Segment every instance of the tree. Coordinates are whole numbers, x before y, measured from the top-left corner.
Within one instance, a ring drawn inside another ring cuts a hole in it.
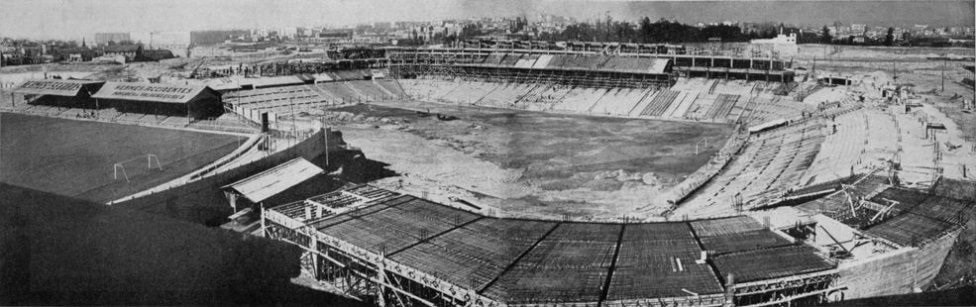
[[[649,18],[650,17],[645,16],[640,22],[639,28],[640,36],[640,42],[645,43],[652,42],[651,36],[652,32],[652,23]]]
[[[894,29],[893,27],[889,27],[887,33],[884,44],[887,46],[891,46],[893,45],[894,37]]]
[[[830,44],[832,40],[832,38],[830,34],[829,28],[825,25],[822,29],[822,36],[821,36],[823,40],[822,42],[826,44]]]

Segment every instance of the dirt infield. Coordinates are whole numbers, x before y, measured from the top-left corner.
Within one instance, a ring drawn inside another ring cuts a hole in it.
[[[376,105],[360,105],[335,109],[325,116],[327,124],[340,126],[348,143],[363,149],[367,157],[392,164],[391,168],[399,173],[509,200],[519,199],[545,207],[550,214],[579,213],[578,209],[613,212],[620,212],[641,205],[655,195],[675,185],[703,165],[714,154],[730,135],[731,129],[726,125],[569,115],[418,103],[397,103],[395,108]],[[436,114],[424,115],[427,111],[457,118],[453,120],[439,120]],[[694,154],[697,143],[700,152]]]
[[[239,144],[236,136],[95,122],[59,119],[8,113],[2,113],[0,120],[0,181],[16,185],[98,202],[106,202],[164,182],[177,177],[231,152]],[[119,168],[119,179],[115,179],[115,163],[121,163],[129,180],[127,184]],[[147,154],[158,156],[158,166],[155,159],[151,160],[153,168],[149,168]]]

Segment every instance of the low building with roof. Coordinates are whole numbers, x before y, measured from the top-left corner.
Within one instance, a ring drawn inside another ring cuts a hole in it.
[[[17,96],[22,97],[21,101],[32,104],[50,105],[63,107],[89,108],[94,106],[93,102],[90,98],[92,94],[100,90],[106,81],[90,80],[62,79],[44,79],[42,80],[28,80],[16,87],[11,93],[12,102],[16,105],[18,102]]]
[[[257,205],[268,199],[325,172],[322,169],[303,158],[296,158],[254,175],[227,185],[223,186],[222,190],[234,212]]]
[[[221,95],[207,86],[197,85],[181,85],[142,83],[107,82],[92,96],[101,107],[113,107],[121,112],[172,115],[180,115],[192,118],[204,118],[216,116],[222,113]]]

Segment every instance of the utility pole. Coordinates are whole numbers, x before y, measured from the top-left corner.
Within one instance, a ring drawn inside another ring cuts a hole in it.
[[[897,70],[896,65],[894,61],[892,61],[893,75],[893,80],[897,80]]]
[[[941,73],[941,91],[944,92],[945,90],[945,71],[947,63],[947,54],[944,54],[943,57],[944,62],[943,63]]]

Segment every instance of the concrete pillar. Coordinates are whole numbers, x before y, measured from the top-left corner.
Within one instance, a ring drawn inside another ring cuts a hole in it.
[[[268,236],[266,231],[265,210],[262,202],[259,207],[260,211],[260,215],[261,231],[263,237],[267,238]]]
[[[724,297],[725,301],[722,307],[730,307],[734,306],[734,274],[729,273],[727,277],[726,286],[726,291]]]
[[[377,305],[381,307],[387,306],[385,299],[385,285],[387,282],[386,277],[384,259],[385,261],[385,255],[381,253],[380,258],[376,263],[377,266],[378,278],[380,282],[378,286],[379,290],[377,297]]]

